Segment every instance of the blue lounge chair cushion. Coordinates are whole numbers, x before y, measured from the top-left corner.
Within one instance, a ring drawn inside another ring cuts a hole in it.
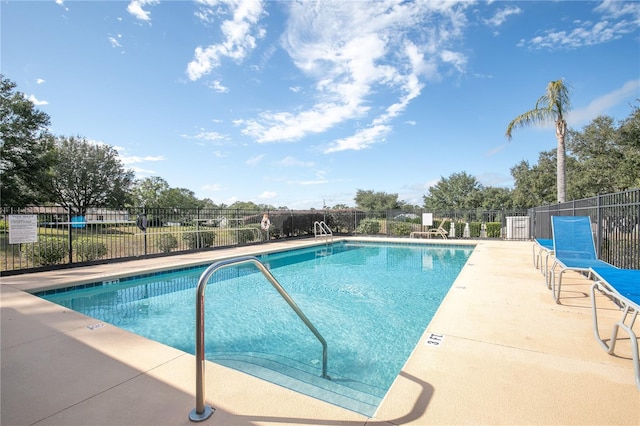
[[[608,267],[594,267],[593,270],[609,287],[630,302],[640,307],[640,270],[630,269],[620,269]]]

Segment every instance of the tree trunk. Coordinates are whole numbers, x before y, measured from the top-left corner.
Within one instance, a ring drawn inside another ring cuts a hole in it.
[[[556,136],[558,141],[557,152],[557,203],[563,203],[566,201],[566,156],[565,141],[564,141],[566,130],[566,121],[561,118],[556,121]]]

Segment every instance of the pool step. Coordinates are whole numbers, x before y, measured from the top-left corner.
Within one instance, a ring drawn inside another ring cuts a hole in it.
[[[285,357],[272,354],[260,353],[217,353],[207,353],[206,359],[227,367],[232,368],[295,391],[362,414],[372,416],[383,398],[385,390],[367,385],[350,378],[332,376],[329,369],[330,379],[321,378],[321,367],[316,368]]]

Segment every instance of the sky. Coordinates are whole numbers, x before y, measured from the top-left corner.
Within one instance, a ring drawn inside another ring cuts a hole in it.
[[[200,199],[209,198],[216,204],[246,201],[293,209],[352,206],[358,190],[398,194],[398,199],[421,207],[430,187],[455,173],[466,172],[484,186],[513,188],[510,169],[522,161],[537,164],[539,153],[557,148],[553,123],[515,130],[510,141],[504,136],[508,123],[517,116],[532,109],[550,81],[564,79],[572,91],[572,110],[566,115],[569,128],[579,131],[599,115],[611,116],[617,122],[628,117],[640,98],[640,1],[324,1],[158,0],[106,1],[0,1],[0,72],[51,118],[50,132],[60,137],[78,136],[115,147],[124,166],[135,171],[136,179],[159,176],[172,187],[190,189]]]

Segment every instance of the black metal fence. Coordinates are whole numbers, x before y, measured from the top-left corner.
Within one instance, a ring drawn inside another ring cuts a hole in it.
[[[640,189],[598,196],[559,204],[537,207],[529,210],[530,224],[532,230],[531,238],[552,238],[551,216],[590,216],[596,244],[596,249],[600,259],[621,268],[640,269]]]
[[[64,208],[55,206],[35,206],[23,208],[0,208],[0,274],[5,275],[66,267],[158,256],[242,245],[262,243],[276,239],[314,237],[314,223],[324,221],[335,235],[370,235],[408,237],[414,232],[436,227],[442,222],[450,238],[491,238],[530,239],[529,232],[511,224],[512,219],[527,215],[527,211],[483,210],[429,212],[432,225],[423,225],[423,210],[400,210],[381,212],[366,212],[354,209],[340,210],[314,210],[304,211],[280,210],[263,212],[232,209],[164,209],[130,208],[115,209],[93,208],[80,215],[74,215]],[[265,212],[269,220],[267,225],[263,222]]]

